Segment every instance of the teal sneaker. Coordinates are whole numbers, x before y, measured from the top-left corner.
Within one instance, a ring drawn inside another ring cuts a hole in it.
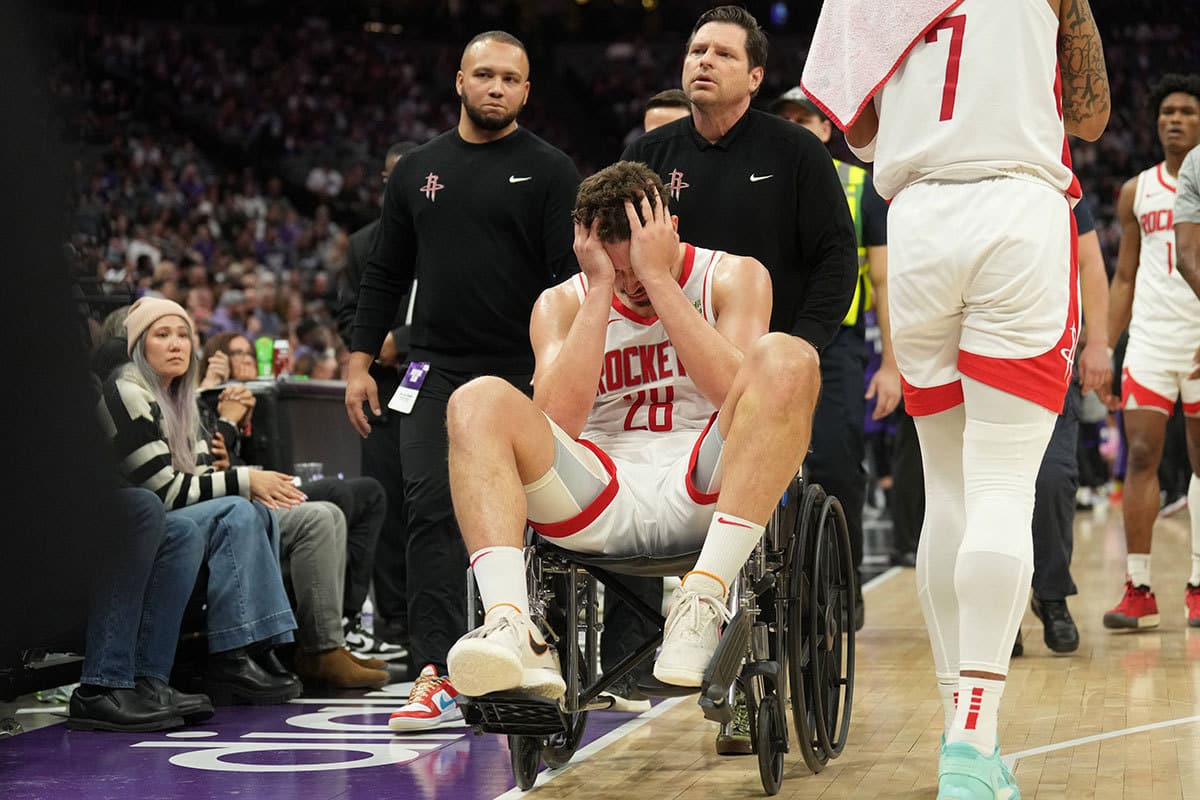
[[[1021,795],[1014,777],[1000,758],[999,749],[995,749],[991,756],[984,756],[972,745],[962,742],[947,744],[943,741],[939,763],[939,788],[937,800],[1020,800]]]

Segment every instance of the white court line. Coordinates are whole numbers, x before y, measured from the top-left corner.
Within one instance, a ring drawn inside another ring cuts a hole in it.
[[[322,740],[365,740],[382,739],[390,741],[402,741],[406,743],[412,738],[419,740],[455,740],[464,738],[466,732],[459,734],[441,734],[421,732],[414,732],[411,737],[401,736],[394,732],[368,733],[302,733],[280,732],[252,732],[243,734],[241,738],[250,739],[299,739]]]
[[[558,776],[632,732],[685,700],[695,699],[695,695],[686,695],[678,697],[669,698],[579,750],[568,764],[557,770],[546,769],[539,774],[531,791],[548,783]],[[493,800],[512,800],[523,796],[525,792],[516,787],[498,796]]]
[[[68,705],[43,705],[39,706],[16,709],[15,713],[18,715],[44,714],[63,714],[68,713]]]
[[[383,698],[367,698],[347,698],[343,699],[335,698],[299,698],[288,701],[290,704],[323,705],[327,705],[333,707],[345,705],[346,706],[370,706],[391,709],[395,707],[391,705],[385,705],[380,702]]]
[[[1094,742],[1121,737],[1138,733],[1194,723],[1200,723],[1200,715],[1198,715],[1143,725],[1079,738],[1025,750],[1003,756],[1002,760],[1012,769],[1019,759],[1054,751],[1071,748]]]
[[[865,593],[872,590],[901,573],[904,572],[904,568],[900,566],[894,566],[866,582],[862,586],[862,591]]]

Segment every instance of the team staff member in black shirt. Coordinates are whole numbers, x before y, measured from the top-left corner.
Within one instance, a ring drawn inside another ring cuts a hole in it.
[[[767,56],[767,39],[752,14],[740,7],[722,5],[700,15],[689,38],[682,71],[682,87],[692,103],[691,115],[650,131],[625,149],[622,159],[643,162],[659,173],[670,194],[681,238],[704,247],[749,255],[766,265],[774,285],[770,330],[789,332],[807,341],[817,352],[824,348],[837,332],[854,295],[858,272],[855,232],[840,181],[825,146],[807,130],[785,120],[749,107],[761,84]],[[744,703],[738,702],[733,726],[723,726],[717,738],[717,752],[729,755],[752,753]]]
[[[689,40],[682,75],[683,88],[693,103],[692,115],[649,132],[625,149],[622,159],[645,162],[658,172],[670,192],[681,238],[701,246],[754,256],[769,269],[774,286],[773,331],[786,331],[807,340],[819,351],[832,339],[848,309],[857,281],[856,240],[844,193],[827,150],[815,136],[788,121],[749,107],[762,81],[767,49],[766,38],[753,16],[743,8],[722,5],[700,16]]]
[[[500,375],[528,393],[534,364],[527,324],[539,293],[576,271],[571,216],[579,173],[566,155],[516,125],[516,117],[529,96],[528,57],[519,39],[495,30],[475,37],[465,48],[456,84],[463,105],[458,126],[409,153],[395,167],[389,179],[377,238],[360,285],[346,397],[347,415],[363,437],[371,433],[363,402],[378,416],[382,407],[369,369],[394,318],[400,298],[417,278],[409,357],[402,385],[420,384],[410,412],[400,414],[401,457],[408,514],[407,583],[411,648],[414,664],[425,664],[406,706],[393,714],[389,724],[394,730],[422,730],[459,715],[445,667],[448,648],[466,631],[464,578],[467,559],[452,509],[447,468],[446,403],[453,389],[482,374]]]

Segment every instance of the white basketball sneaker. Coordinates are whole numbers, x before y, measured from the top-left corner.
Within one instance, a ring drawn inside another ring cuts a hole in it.
[[[495,692],[510,691],[525,692],[557,700],[565,695],[565,686],[555,648],[547,643],[527,618],[517,614],[497,614],[493,620],[466,634],[450,650],[448,656],[448,672],[459,693],[471,697],[478,697]]]
[[[705,672],[719,641],[721,625],[730,619],[730,615],[723,601],[713,596],[690,591],[681,586],[675,591],[665,625],[662,647],[652,674],[661,682],[681,686],[700,686]]]

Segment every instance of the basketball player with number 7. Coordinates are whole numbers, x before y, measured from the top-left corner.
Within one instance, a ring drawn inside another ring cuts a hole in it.
[[[1100,39],[1087,0],[915,0],[902,4],[825,0],[801,86],[844,132],[858,157],[874,163],[875,188],[891,203],[889,214],[890,305],[893,341],[908,409],[916,421],[926,474],[927,504],[917,563],[918,594],[929,633],[947,726],[939,763],[939,800],[1014,800],[1020,789],[998,755],[998,711],[1013,641],[1027,601],[1033,565],[1031,527],[1036,475],[1070,379],[1078,331],[1078,282],[1072,205],[1082,193],[1071,168],[1066,133],[1095,141],[1110,115],[1109,88]],[[857,50],[853,59],[844,50],[848,41],[875,45]]]

